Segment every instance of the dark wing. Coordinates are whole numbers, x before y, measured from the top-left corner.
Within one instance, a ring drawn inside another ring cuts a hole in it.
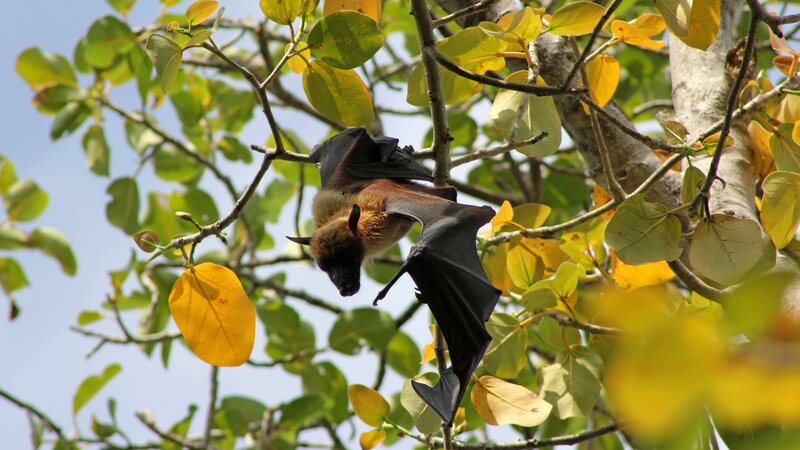
[[[478,229],[493,217],[494,213],[490,206],[476,207],[439,199],[431,200],[412,194],[408,197],[397,197],[387,200],[387,213],[399,214],[415,219],[424,225],[418,241],[411,249],[406,261],[396,276],[378,295],[376,302],[384,297],[396,280],[405,272],[409,273],[420,291],[419,299],[428,305],[447,342],[451,364],[434,387],[414,382],[413,387],[420,397],[438,413],[446,423],[451,424],[471,376],[484,354],[491,340],[484,324],[492,313],[501,292],[491,285],[482,267],[476,251],[475,239]]]
[[[349,186],[361,180],[382,178],[399,179],[433,180],[429,173],[410,156],[413,151],[412,146],[399,147],[397,139],[381,136],[371,137],[364,128],[350,128],[314,147],[309,157],[319,166],[323,188],[347,190]]]

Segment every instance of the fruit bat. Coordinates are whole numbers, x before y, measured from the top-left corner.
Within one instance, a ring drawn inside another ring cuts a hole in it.
[[[311,237],[289,237],[292,241],[310,246],[311,255],[344,297],[353,295],[360,289],[360,268],[363,263],[380,254],[406,234],[414,221],[422,223],[421,235],[396,275],[378,294],[373,304],[384,298],[395,282],[406,272],[411,276],[418,289],[417,298],[428,305],[448,345],[451,363],[433,388],[413,381],[414,390],[447,424],[451,423],[471,377],[491,340],[484,326],[501,294],[488,280],[477,255],[475,240],[476,232],[493,217],[494,211],[488,206],[478,207],[456,203],[456,191],[453,187],[440,188],[419,184],[411,180],[433,181],[431,175],[411,158],[413,147],[399,147],[397,139],[379,136],[373,137],[360,127],[346,130],[315,147],[310,156],[320,169],[322,188],[311,203],[315,229]]]

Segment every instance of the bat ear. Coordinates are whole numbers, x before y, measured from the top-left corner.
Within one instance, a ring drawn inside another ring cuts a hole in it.
[[[311,237],[300,237],[286,236],[286,238],[293,242],[294,242],[301,245],[310,245],[311,241]]]
[[[350,229],[353,234],[358,234],[357,232],[358,228],[357,228],[361,212],[360,205],[354,204],[349,217],[348,221],[348,225]]]

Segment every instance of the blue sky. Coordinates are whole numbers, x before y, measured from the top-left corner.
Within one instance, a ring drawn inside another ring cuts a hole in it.
[[[152,410],[159,424],[166,428],[185,415],[187,406],[193,402],[200,406],[195,426],[205,419],[209,373],[209,367],[180,346],[173,352],[169,371],[163,368],[158,358],[148,359],[135,347],[107,346],[88,361],[85,356],[97,342],[69,331],[81,310],[98,308],[109,288],[107,271],[124,267],[133,246],[128,237],[105,221],[106,189],[111,179],[96,177],[87,170],[79,139],[84,129],[55,143],[48,136],[52,118],[39,114],[30,104],[32,93],[13,70],[17,55],[24,49],[36,45],[45,51],[71,55],[75,44],[95,19],[114,12],[104,0],[66,2],[33,0],[4,4],[6,23],[0,30],[0,76],[2,91],[0,106],[0,152],[13,160],[20,178],[34,178],[51,196],[47,211],[33,223],[19,225],[27,231],[35,226],[53,226],[67,233],[79,263],[77,277],[65,277],[54,261],[35,252],[15,252],[33,285],[16,295],[23,312],[15,322],[0,320],[0,387],[42,409],[66,430],[74,429],[71,408],[74,391],[86,376],[99,373],[110,363],[119,362],[124,370],[79,414],[76,422],[84,434],[91,434],[88,423],[93,414],[106,421],[105,402],[108,397],[115,396],[122,425],[135,439],[154,438],[135,418],[135,411]],[[281,369],[244,368],[223,369],[221,376],[221,393],[248,395],[270,404],[291,398],[300,391],[299,379],[287,376]],[[317,271],[298,266],[290,271],[289,281],[349,306],[367,306],[379,287],[368,283],[356,297],[340,300],[326,278]],[[5,449],[30,449],[28,421],[23,411],[0,398],[0,427]],[[119,120],[107,114],[106,133],[112,152],[111,178],[132,174],[137,164],[136,154],[127,148]],[[371,384],[376,363],[372,356],[352,357],[330,355],[332,361],[347,367],[348,382]],[[278,111],[278,121],[300,132],[309,145],[327,133],[325,127],[290,112]],[[411,302],[411,283],[405,279],[380,306],[395,315]],[[391,120],[386,131],[401,138],[401,142],[418,143],[428,126],[409,127],[407,122]],[[147,24],[157,13],[161,4],[155,0],[140,0],[131,13],[131,24]],[[302,315],[316,325],[318,345],[323,345],[332,317],[298,305]],[[230,17],[260,16],[257,1],[221,1]],[[245,143],[263,143],[269,132],[258,116],[239,138]],[[418,314],[407,330],[421,344],[427,336],[426,315]],[[246,184],[256,167],[226,165],[240,188]],[[112,92],[112,98],[121,104],[137,105],[131,87]],[[141,192],[155,188],[168,189],[147,171],[140,176]],[[402,381],[391,374],[384,385],[386,394],[398,391]],[[253,356],[263,360],[263,329],[259,328]],[[172,118],[163,120],[163,126],[177,134],[180,129]],[[96,329],[117,335],[119,331],[108,321]],[[220,194],[219,211],[224,214],[231,202]],[[204,180],[205,188],[219,193],[219,186]],[[137,316],[125,316],[134,330]],[[185,1],[175,9],[181,12],[190,2]]]

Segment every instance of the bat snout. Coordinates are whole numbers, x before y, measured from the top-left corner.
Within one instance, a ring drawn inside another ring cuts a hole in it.
[[[353,295],[359,291],[360,287],[358,283],[350,283],[343,285],[339,286],[339,291],[341,296],[346,297]]]
[[[360,288],[359,272],[351,273],[347,271],[340,272],[338,271],[333,271],[329,273],[330,279],[340,292],[340,295],[344,297],[351,296],[358,292]]]

